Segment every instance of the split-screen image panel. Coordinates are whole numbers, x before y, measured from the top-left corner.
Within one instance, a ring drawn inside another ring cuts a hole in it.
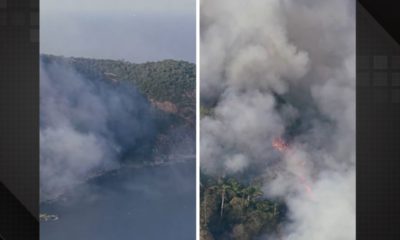
[[[258,237],[303,239],[317,236],[321,239],[353,239],[355,230],[355,6],[353,1],[249,1],[204,1],[200,2],[200,115],[200,209],[198,219],[201,239],[253,239]],[[41,23],[41,108],[40,112],[41,170],[41,203],[42,237],[51,239],[67,229],[73,230],[64,237],[83,236],[101,238],[116,236],[124,238],[132,234],[153,239],[160,234],[174,238],[193,235],[196,227],[195,216],[196,198],[195,167],[196,103],[195,2],[189,6],[178,1],[173,5],[121,2],[116,5],[104,2],[95,7],[88,1],[78,8],[76,3],[55,4],[42,2]],[[347,229],[327,236],[325,230],[338,225]],[[322,14],[309,14],[316,11]]]
[[[60,0],[0,0],[0,240],[93,240],[355,240],[398,240],[399,188],[400,149],[398,145],[400,133],[400,33],[397,1],[379,0]]]
[[[134,1],[125,0],[111,1],[76,0],[60,1],[42,0],[40,7],[40,228],[40,238],[44,240],[83,239],[171,239],[196,239],[196,64],[196,0],[178,0],[170,2],[160,0]]]
[[[302,240],[317,239],[332,240],[336,239],[349,240],[355,239],[355,67],[355,1],[341,0],[324,1],[314,0],[289,1],[271,0],[260,1],[200,0],[200,95],[201,99],[200,146],[201,195],[200,200],[200,240],[223,239],[285,239]]]

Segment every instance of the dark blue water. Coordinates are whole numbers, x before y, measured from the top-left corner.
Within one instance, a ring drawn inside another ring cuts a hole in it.
[[[181,163],[170,166],[149,167],[137,169],[129,168],[106,174],[93,180],[77,189],[75,193],[62,200],[49,204],[41,204],[41,213],[56,214],[60,219],[56,221],[41,222],[41,240],[65,240],[69,239],[86,240],[123,240],[127,239],[148,240],[186,240],[195,239],[196,213],[196,204],[195,163],[193,162]]]

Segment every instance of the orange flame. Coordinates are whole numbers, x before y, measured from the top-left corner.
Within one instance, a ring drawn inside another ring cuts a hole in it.
[[[285,152],[288,148],[288,144],[281,138],[275,138],[272,143],[273,148],[277,150],[282,153]]]
[[[289,150],[289,145],[281,138],[275,138],[274,140],[273,138],[272,144],[273,148],[281,153],[287,153],[290,149]],[[299,177],[298,175],[299,181],[304,187],[308,196],[312,199],[314,199],[314,196],[311,185],[307,183],[306,179],[305,177],[300,175]],[[302,161],[299,163],[303,166],[305,163],[306,162]]]
[[[306,180],[303,176],[299,176],[299,179],[302,184],[304,187],[306,191],[308,196],[313,200],[315,199],[314,196],[312,189],[312,187],[308,184]]]

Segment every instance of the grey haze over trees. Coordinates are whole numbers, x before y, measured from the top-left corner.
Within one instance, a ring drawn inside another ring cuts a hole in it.
[[[170,60],[140,64],[134,64],[124,61],[87,59],[83,58],[68,58],[49,55],[41,55],[41,96],[40,121],[41,153],[41,200],[50,200],[72,191],[79,185],[98,175],[129,164],[149,164],[153,162],[175,160],[179,158],[193,158],[195,150],[195,132],[194,128],[195,116],[195,65],[187,62]]]
[[[139,155],[145,148],[149,149],[156,130],[151,106],[144,96],[140,94],[132,84],[126,83],[115,84],[98,79],[89,79],[80,74],[66,63],[48,62],[41,61],[40,100],[40,141],[41,149],[40,153],[41,165],[41,197],[42,201],[55,199],[61,195],[73,190],[77,186],[95,174],[117,168],[120,163],[120,158],[129,152],[135,152]]]

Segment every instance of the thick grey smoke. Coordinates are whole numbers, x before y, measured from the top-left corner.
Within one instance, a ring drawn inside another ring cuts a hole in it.
[[[255,166],[260,169],[265,179],[265,196],[284,198],[289,208],[288,216],[290,220],[283,230],[284,239],[306,240],[355,240],[355,11],[355,0],[276,0],[222,1],[201,0],[201,92],[202,102],[215,107],[212,116],[204,117],[201,122],[201,166],[203,171],[216,175],[226,175],[244,172]],[[272,148],[272,141],[277,138],[285,138],[289,145],[288,151],[280,152]]]
[[[146,149],[146,144],[150,144],[153,134],[151,106],[135,89],[132,85],[108,82],[97,79],[89,79],[79,74],[67,63],[51,63],[42,61],[40,72],[40,145],[41,172],[40,176],[41,190],[41,201],[54,199],[75,189],[78,185],[92,176],[101,172],[113,169],[119,166],[121,159],[128,158],[142,154]]]

